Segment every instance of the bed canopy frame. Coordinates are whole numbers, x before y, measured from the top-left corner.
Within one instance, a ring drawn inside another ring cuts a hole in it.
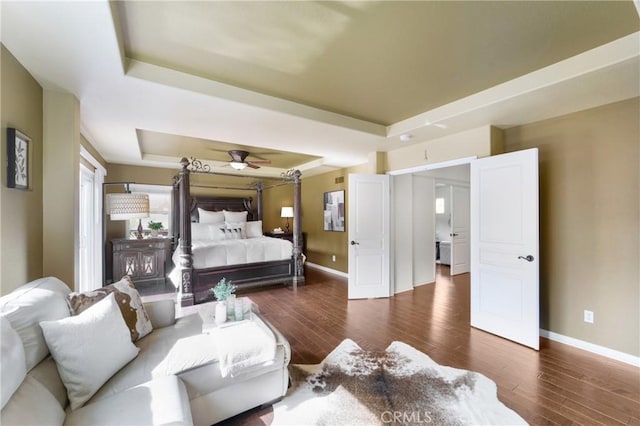
[[[175,238],[174,249],[179,249],[179,285],[178,300],[181,306],[188,306],[210,300],[210,291],[222,277],[232,280],[241,289],[281,283],[295,286],[304,283],[304,272],[302,246],[301,199],[301,172],[297,170],[290,170],[282,174],[283,182],[266,188],[260,180],[251,187],[236,188],[217,186],[205,186],[208,188],[256,191],[256,209],[252,205],[252,198],[228,197],[191,197],[190,187],[206,187],[202,185],[190,185],[190,177],[192,173],[201,174],[228,175],[211,171],[209,166],[196,159],[182,158],[180,162],[181,168],[179,173],[174,179],[173,189],[174,193],[174,204],[179,214],[174,214],[173,226]],[[291,259],[199,269],[193,268],[191,229],[191,223],[198,221],[198,208],[213,211],[248,211],[248,220],[262,220],[262,190],[286,184],[292,184],[294,190],[293,215],[293,251]]]

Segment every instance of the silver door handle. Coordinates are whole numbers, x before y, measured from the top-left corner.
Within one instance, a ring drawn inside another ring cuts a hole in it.
[[[518,260],[519,259],[527,260],[528,262],[532,262],[534,261],[534,257],[531,255],[527,255],[526,257],[522,256],[518,256]]]
[[[351,241],[350,244],[353,245],[359,245],[359,243],[355,241]]]
[[[450,233],[450,236],[454,237],[460,235],[457,233]]]

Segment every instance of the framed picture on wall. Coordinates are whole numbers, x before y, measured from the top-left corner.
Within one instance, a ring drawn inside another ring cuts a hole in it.
[[[324,196],[323,204],[324,208],[324,230],[327,231],[345,232],[345,213],[344,194],[344,190],[337,190],[339,191],[325,192]]]
[[[29,188],[29,150],[30,138],[14,128],[7,128],[7,186],[10,188],[24,189],[25,190]]]

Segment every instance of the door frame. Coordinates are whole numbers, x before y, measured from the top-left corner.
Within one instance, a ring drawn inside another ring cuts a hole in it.
[[[477,156],[470,156],[457,159],[434,163],[408,168],[392,171],[386,173],[392,176],[417,173],[424,171],[437,169],[460,165],[469,164],[478,158]]]
[[[104,225],[103,206],[103,184],[107,173],[106,169],[82,144],[80,147],[80,154],[81,158],[88,162],[94,169],[94,199],[93,203],[94,207],[94,234],[93,249],[94,261],[93,268],[94,281],[96,284],[96,289],[107,283],[103,282],[104,272],[104,261],[103,244],[104,236],[103,231]],[[76,263],[76,276],[79,276],[79,265]]]
[[[479,157],[476,156],[471,156],[450,160],[417,166],[393,171],[386,172],[388,175],[395,176],[418,173],[421,172],[431,170],[446,168],[459,165],[470,164]],[[395,254],[392,249],[391,257],[393,258]],[[447,182],[448,184],[453,185],[453,182]],[[446,179],[441,179],[441,181],[446,182]],[[435,266],[435,256],[433,260]],[[392,211],[392,215],[396,214]],[[392,228],[392,234],[394,231]]]

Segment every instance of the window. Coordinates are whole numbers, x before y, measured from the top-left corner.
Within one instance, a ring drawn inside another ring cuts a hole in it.
[[[435,203],[435,208],[436,214],[444,214],[445,212],[445,202],[444,198],[436,198]]]
[[[149,217],[141,219],[144,233],[149,235],[151,232],[149,225],[150,221],[162,223],[162,228],[159,232],[160,235],[171,235],[171,220],[172,216],[171,205],[171,186],[152,185],[130,184],[130,192],[145,193],[149,195],[149,201],[150,213]],[[132,219],[127,222],[127,231],[128,235],[132,235],[138,229],[139,219]]]

